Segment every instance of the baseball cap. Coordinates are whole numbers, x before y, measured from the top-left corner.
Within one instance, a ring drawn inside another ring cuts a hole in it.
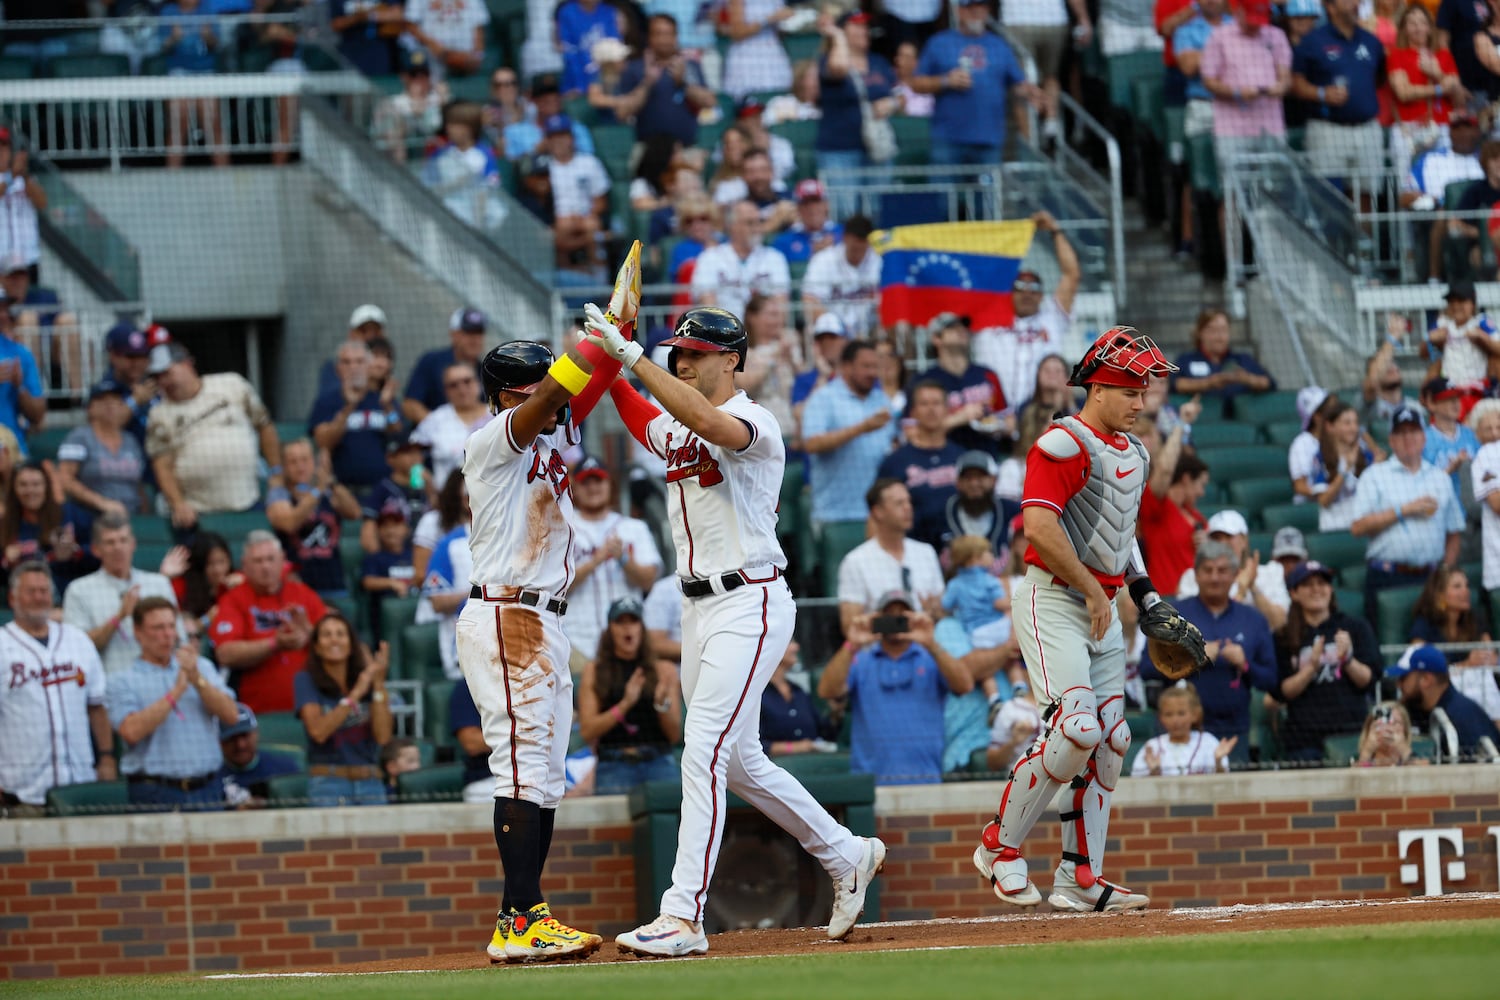
[[[596,63],[612,63],[627,60],[630,54],[630,49],[622,40],[611,37],[606,37],[594,42],[590,50],[591,59]]]
[[[1044,284],[1039,273],[1033,270],[1022,270],[1017,273],[1012,285],[1012,290],[1033,291],[1039,292],[1043,290]]]
[[[387,316],[379,306],[372,304],[364,304],[359,306],[352,312],[348,325],[350,329],[355,329],[367,323],[374,323],[383,327],[387,325]]]
[[[868,13],[862,10],[857,9],[847,12],[838,19],[838,23],[841,27],[850,23],[857,23],[868,24],[870,19]]]
[[[760,117],[766,108],[764,102],[754,95],[747,95],[741,98],[736,107],[736,119],[756,118]]]
[[[138,329],[133,323],[122,321],[110,328],[106,335],[105,344],[107,352],[132,357],[144,357],[148,355],[150,347],[145,332]]]
[[[813,331],[815,337],[826,335],[830,335],[847,338],[848,332],[841,318],[833,312],[824,312],[815,323]]]
[[[822,183],[814,178],[808,178],[798,182],[794,189],[794,197],[797,202],[820,201],[826,199],[826,192]]]
[[[1445,300],[1449,301],[1460,300],[1473,301],[1477,298],[1473,281],[1463,280],[1451,281],[1445,294]]]
[[[952,312],[941,312],[930,321],[927,327],[927,334],[929,338],[935,337],[953,326],[968,326],[967,318]]]
[[[224,740],[250,733],[258,730],[258,721],[254,712],[245,703],[237,703],[237,718],[233,723],[227,725],[221,720],[219,724],[219,739]]]
[[[1319,386],[1305,386],[1296,393],[1296,408],[1302,427],[1306,429],[1313,414],[1326,399],[1329,394],[1327,390]]]
[[[978,4],[986,3],[988,0],[958,0],[958,5],[962,7],[972,6]]]
[[[607,614],[607,622],[612,623],[622,617],[631,616],[641,620],[643,616],[643,606],[640,600],[633,596],[627,595],[616,600],[610,605]]]
[[[1434,646],[1424,644],[1412,647],[1406,651],[1395,665],[1387,668],[1384,675],[1388,678],[1398,679],[1409,673],[1418,672],[1445,674],[1449,673],[1449,665],[1446,656]]]
[[[1461,389],[1451,383],[1446,377],[1439,375],[1424,382],[1421,391],[1422,397],[1438,401],[1463,397],[1463,393]]]
[[[1284,526],[1274,534],[1271,555],[1271,559],[1279,559],[1285,557],[1296,557],[1305,561],[1308,557],[1304,536],[1302,532],[1294,526]]]
[[[450,330],[484,334],[487,327],[487,320],[484,312],[472,307],[464,307],[454,311],[450,318]]]
[[[597,478],[610,479],[610,472],[606,466],[596,458],[592,456],[587,456],[576,466],[571,475],[575,481],[590,478]]]
[[[1287,17],[1323,17],[1323,12],[1321,0],[1288,0],[1285,4],[1285,13]]]
[[[979,450],[970,450],[961,455],[956,464],[956,474],[960,476],[969,471],[978,470],[989,476],[996,476],[998,472],[998,467],[993,457],[987,453]]]
[[[876,603],[875,608],[882,611],[892,603],[900,603],[905,605],[908,609],[915,610],[917,606],[915,601],[907,591],[899,589],[893,589],[882,594]]]
[[[7,275],[22,272],[29,272],[29,266],[25,259],[21,256],[12,254],[5,257],[0,263],[0,272]]]
[[[102,396],[111,394],[123,397],[129,396],[129,391],[125,385],[117,380],[112,376],[106,376],[91,387],[88,396],[89,403]]]
[[[1464,109],[1450,111],[1450,128],[1458,126],[1464,126],[1479,127],[1479,122],[1478,117],[1471,111]]]
[[[1209,534],[1220,533],[1231,535],[1249,535],[1248,525],[1242,514],[1234,510],[1221,510],[1213,515],[1208,521],[1207,528]]]
[[[1294,589],[1313,576],[1319,576],[1332,585],[1334,577],[1333,569],[1320,562],[1316,561],[1305,561],[1296,565],[1286,577],[1286,584],[1289,589]]]
[[[1244,15],[1246,24],[1254,26],[1263,27],[1269,24],[1271,19],[1271,5],[1269,0],[1240,0],[1240,7]]]
[[[405,73],[431,73],[431,61],[427,52],[421,49],[403,50],[398,65],[398,72]]]
[[[533,77],[531,83],[531,92],[533,96],[548,94],[561,93],[560,77],[555,73],[548,72],[539,74]]]
[[[1395,409],[1390,420],[1390,428],[1392,433],[1401,426],[1410,425],[1421,429],[1425,429],[1424,419],[1421,410],[1408,404]]]
[[[154,376],[160,375],[176,364],[191,359],[191,355],[185,347],[175,342],[155,344],[150,350],[147,374]]]
[[[549,136],[555,134],[572,134],[573,125],[571,120],[566,114],[557,114],[548,117],[544,124],[544,133]]]
[[[389,437],[386,443],[386,452],[389,456],[409,447],[418,448],[422,447],[421,443],[412,441],[410,430],[403,428]]]
[[[144,333],[149,347],[172,343],[172,339],[169,329],[158,323],[154,323],[145,328]]]

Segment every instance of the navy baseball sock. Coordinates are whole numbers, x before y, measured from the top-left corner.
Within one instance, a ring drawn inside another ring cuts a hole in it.
[[[540,809],[540,818],[539,861],[538,869],[539,873],[544,870],[549,853],[554,831],[556,815],[556,809]]]
[[[505,877],[504,906],[524,912],[541,903],[539,851],[541,811],[537,804],[518,799],[496,798],[494,814],[494,833]]]

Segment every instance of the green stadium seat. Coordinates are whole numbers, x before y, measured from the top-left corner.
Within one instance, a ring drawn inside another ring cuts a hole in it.
[[[1157,720],[1154,712],[1146,709],[1136,711],[1127,711],[1124,716],[1130,729],[1132,744],[1143,744],[1157,734]]]
[[[376,640],[388,643],[393,662],[399,656],[402,630],[413,623],[417,606],[420,601],[420,596],[410,596],[403,598],[387,596],[382,605],[381,616],[382,631]]]
[[[1187,143],[1188,162],[1192,186],[1195,192],[1207,192],[1217,199],[1222,197],[1221,183],[1212,134],[1192,136]]]
[[[447,81],[453,99],[483,103],[489,99],[489,74],[481,71],[469,76],[458,76],[450,74]],[[585,126],[589,120],[583,119]]]
[[[446,679],[426,681],[423,691],[423,739],[440,748],[450,746],[455,743],[449,722],[449,704],[456,681]]]
[[[817,58],[823,43],[823,37],[815,32],[782,35],[782,41],[789,59],[793,65],[804,60]]]
[[[1218,448],[1197,448],[1198,455],[1209,467],[1212,479],[1221,483],[1230,483],[1239,479],[1281,477],[1286,483],[1287,496],[1291,495],[1291,485],[1288,476],[1287,449],[1273,445],[1252,445]]]
[[[1295,390],[1279,390],[1259,394],[1243,393],[1233,399],[1233,414],[1236,420],[1257,425],[1262,425],[1284,420],[1296,419],[1297,415]]]
[[[125,780],[93,782],[56,786],[47,791],[46,803],[49,814],[60,817],[101,815],[129,812],[128,785]]]
[[[630,179],[629,160],[636,141],[634,127],[625,125],[608,125],[591,128],[591,133],[594,140],[596,156],[601,160],[615,182],[627,185]]]
[[[1161,78],[1163,73],[1160,51],[1145,50],[1110,57],[1105,60],[1105,72],[1110,102],[1114,106],[1129,110],[1131,106],[1131,92],[1134,80],[1145,77]]]
[[[1361,578],[1361,587],[1357,588],[1345,586],[1341,586],[1335,589],[1334,598],[1338,609],[1347,613],[1362,617],[1363,599],[1362,582]]]
[[[567,99],[564,103],[564,113],[574,120],[581,122],[592,130],[595,126],[594,109],[585,95]]]
[[[926,164],[930,162],[930,118],[901,115],[894,117],[890,120],[895,133],[898,151],[897,165],[901,166]]]
[[[397,776],[398,800],[405,802],[425,802],[458,801],[462,795],[464,765],[461,761],[418,769]]]
[[[1282,754],[1279,736],[1279,722],[1284,719],[1284,709],[1278,707],[1273,710],[1266,707],[1264,698],[1259,691],[1253,691],[1250,700],[1250,742],[1253,759],[1263,767],[1267,764],[1281,759]]]
[[[1363,562],[1347,564],[1340,569],[1338,575],[1338,581],[1341,587],[1357,591],[1362,595],[1368,568],[1367,564]]]
[[[1214,423],[1208,423],[1201,426],[1195,424],[1192,430],[1191,439],[1194,449],[1214,448],[1258,444],[1260,435],[1257,428],[1247,424],[1226,421]]]
[[[306,807],[308,803],[308,775],[304,773],[276,776],[268,781],[268,795],[267,804],[269,808],[277,809]]]
[[[440,624],[436,622],[420,624],[410,624],[401,629],[399,654],[393,657],[393,675],[401,679],[428,682],[444,678],[441,651]]]
[[[0,57],[0,79],[7,80],[21,80],[30,79],[36,76],[35,65],[30,57],[9,55]]]
[[[1357,537],[1346,531],[1309,534],[1306,539],[1310,558],[1336,568],[1342,572],[1346,567],[1363,567],[1366,561],[1367,539]]]
[[[253,530],[269,530],[269,523],[264,512],[259,509],[233,513],[204,514],[199,517],[199,530],[220,534],[227,540],[238,558],[239,551],[246,535]]]
[[[1289,502],[1270,504],[1261,510],[1261,521],[1265,529],[1273,532],[1284,526],[1293,526],[1303,532],[1305,536],[1317,530],[1320,509],[1317,504],[1311,502],[1298,504]]]
[[[1445,187],[1443,203],[1445,208],[1452,210],[1457,208],[1459,203],[1469,187],[1478,182],[1474,180],[1461,180],[1448,183]]]
[[[1270,444],[1288,448],[1292,442],[1303,430],[1300,420],[1276,420],[1261,426],[1261,431],[1266,441]],[[1195,428],[1195,440],[1197,435]]]
[[[132,515],[131,522],[132,530],[138,545],[143,544],[170,544],[173,540],[172,528],[169,519],[153,514]]]
[[[1239,506],[1233,503],[1216,501],[1210,502],[1200,501],[1195,508],[1206,519],[1210,519],[1217,514],[1223,511],[1232,511],[1246,517],[1248,524],[1251,520]]]
[[[72,427],[46,427],[27,436],[25,444],[29,457],[34,460],[56,460],[58,449],[63,441],[73,429]]]
[[[1274,533],[1268,530],[1252,530],[1247,541],[1250,553],[1259,553],[1259,562],[1263,564],[1269,561],[1274,539]]]
[[[1323,742],[1324,762],[1330,766],[1349,766],[1357,760],[1359,747],[1360,734],[1341,734],[1325,738]]]
[[[1424,587],[1418,584],[1380,590],[1376,595],[1376,621],[1372,623],[1381,644],[1386,645],[1405,644],[1411,640],[1412,611]]]
[[[733,122],[721,117],[718,121],[707,124],[700,124],[697,134],[696,147],[711,151],[715,150],[723,134]],[[714,165],[711,159],[706,163],[705,174],[705,181],[712,174]]]
[[[126,55],[117,53],[83,53],[53,57],[49,63],[50,75],[55,78],[76,78],[127,77],[131,75],[130,60]]]
[[[836,596],[837,589],[839,565],[847,554],[865,541],[865,521],[855,522],[830,522],[823,525],[817,542],[818,562],[821,573],[823,592],[826,596]]]
[[[305,745],[259,742],[258,746],[260,750],[274,752],[293,759],[300,770],[305,771],[307,766],[307,759],[308,751]]]
[[[300,718],[294,712],[270,712],[257,715],[259,739],[261,743],[288,745],[306,748],[308,744],[308,737],[306,729]]]
[[[173,542],[162,542],[142,543],[138,541],[135,555],[132,562],[134,566],[156,572],[162,560],[174,546]]]
[[[1275,530],[1261,520],[1263,509],[1267,506],[1287,501],[1291,498],[1291,487],[1289,481],[1284,475],[1280,477],[1246,478],[1235,478],[1228,481],[1228,493],[1232,503],[1247,513],[1247,520],[1251,522],[1251,526],[1262,525],[1267,530]]]
[[[402,92],[403,85],[399,75],[382,75],[380,76],[370,76],[365,79],[373,86],[381,96],[393,96]]]

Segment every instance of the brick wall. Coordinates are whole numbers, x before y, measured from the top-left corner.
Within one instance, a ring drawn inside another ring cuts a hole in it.
[[[417,956],[483,947],[502,887],[487,807],[452,805],[202,816],[130,817],[0,823],[0,978],[271,968]],[[1445,891],[1495,891],[1498,887],[1495,838],[1486,831],[1500,825],[1500,792],[1475,794],[1473,788],[1500,788],[1500,766],[1459,768],[1292,773],[1122,782],[1112,827],[1108,874],[1170,906],[1187,906],[1302,899],[1406,896],[1421,890],[1399,882],[1400,863],[1420,860],[1420,847],[1397,857],[1397,833],[1401,829],[1462,828],[1467,877]],[[978,829],[994,808],[1000,785],[979,783],[881,790],[878,806],[880,832],[891,848],[883,889],[881,917],[892,919],[982,915],[1003,910],[979,881],[970,861]],[[565,802],[545,880],[550,900],[571,922],[610,935],[635,923],[631,830],[622,797]],[[1059,846],[1055,822],[1044,821],[1027,846],[1040,884],[1047,885]]]

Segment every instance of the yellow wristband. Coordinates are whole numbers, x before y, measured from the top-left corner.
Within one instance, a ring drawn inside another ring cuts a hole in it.
[[[568,391],[570,395],[576,396],[586,387],[591,376],[575,363],[568,355],[564,354],[556,360],[547,373],[558,383]]]

